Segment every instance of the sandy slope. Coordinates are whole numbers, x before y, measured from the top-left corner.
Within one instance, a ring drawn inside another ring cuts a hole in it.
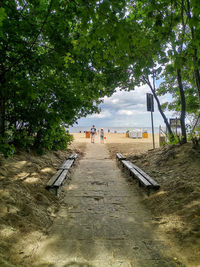
[[[110,154],[114,160],[116,152],[120,152],[126,155],[132,161],[157,180],[161,185],[161,190],[153,194],[148,198],[142,188],[138,189],[145,205],[147,206],[160,230],[165,234],[169,243],[185,262],[187,262],[187,266],[200,266],[200,208],[200,150],[192,148],[191,143],[184,146],[166,147],[152,151],[152,142],[151,138],[145,139],[134,139],[126,138],[124,134],[106,134],[105,144],[109,150]],[[57,199],[52,192],[45,191],[45,185],[48,180],[56,171],[56,167],[59,166],[70,152],[50,152],[43,156],[38,156],[30,153],[22,152],[15,155],[13,159],[4,159],[0,156],[0,266],[21,266],[25,259],[27,263],[36,248],[35,244],[39,241],[45,238],[48,228],[54,220],[59,207],[63,205],[63,192]],[[74,134],[74,141],[70,148],[82,155],[86,145],[91,140],[85,138],[85,134]],[[99,143],[99,137],[97,134],[95,142]],[[156,146],[158,146],[158,135],[156,138]]]

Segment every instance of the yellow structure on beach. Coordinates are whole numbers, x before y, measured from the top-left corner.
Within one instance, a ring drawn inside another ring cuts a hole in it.
[[[148,138],[148,132],[143,132],[142,134],[142,138]]]

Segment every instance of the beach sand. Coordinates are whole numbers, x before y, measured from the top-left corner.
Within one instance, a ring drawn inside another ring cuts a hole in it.
[[[152,135],[150,134],[148,134],[148,138],[133,138],[125,137],[127,136],[123,133],[105,133],[105,136],[106,138],[104,143],[130,143],[128,144],[135,143],[148,143],[152,144]],[[72,134],[74,137],[74,141],[77,142],[85,143],[90,143],[90,138],[86,138],[86,134],[84,133],[72,133]],[[96,134],[95,139],[95,143],[100,143],[100,135],[98,134]],[[159,134],[155,134],[155,143],[158,148]]]
[[[138,154],[143,153],[153,148],[152,134],[148,134],[148,138],[143,138],[139,139],[139,138],[135,139],[126,137],[126,135],[122,133],[105,133],[105,138],[104,143],[108,148],[112,155],[115,156],[114,154],[120,152],[118,153],[122,153],[126,155],[131,153],[132,154]],[[77,146],[84,143],[89,143],[91,142],[90,138],[86,138],[86,137],[85,133],[73,133],[74,139],[73,145]],[[159,147],[159,134],[155,134],[155,148]],[[100,143],[100,137],[98,133],[95,137],[95,143]]]

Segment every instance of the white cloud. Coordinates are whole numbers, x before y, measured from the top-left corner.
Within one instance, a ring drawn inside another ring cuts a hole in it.
[[[115,98],[117,99],[113,99],[110,101],[114,104],[115,104],[119,102],[119,99]]]
[[[99,119],[111,117],[112,116],[111,112],[107,111],[109,110],[105,110],[97,114],[93,114],[88,116],[88,118],[99,118]]]
[[[133,111],[129,110],[119,110],[117,113],[117,114],[122,115],[128,115],[129,116],[133,114]]]
[[[151,93],[150,89],[145,85],[137,88],[133,91],[120,91],[118,88],[116,91],[111,97],[104,97],[104,102],[100,106],[101,110],[100,114],[96,114],[90,115],[86,118],[79,119],[79,126],[86,126],[94,124],[98,127],[150,127],[151,125],[151,119],[150,112],[147,112],[146,103],[146,93]],[[154,122],[155,126],[164,125],[163,119],[158,111],[156,101],[154,101]],[[169,96],[163,96],[159,98],[161,103],[165,102],[169,100]],[[165,112],[168,118],[172,116],[170,112]]]

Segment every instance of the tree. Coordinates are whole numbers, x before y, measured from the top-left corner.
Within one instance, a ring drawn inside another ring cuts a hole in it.
[[[166,0],[145,2],[147,1],[117,0],[93,1],[39,0],[30,1],[20,0],[12,0],[0,2],[0,51],[2,56],[0,62],[0,149],[10,145],[51,149],[64,147],[70,139],[61,128],[73,124],[78,118],[94,112],[98,112],[98,104],[105,95],[111,96],[118,86],[123,90],[133,90],[136,86],[146,83],[150,88],[156,100],[161,114],[172,138],[173,134],[159,99],[159,94],[172,93],[176,98],[170,107],[180,111],[183,141],[186,142],[185,117],[186,111],[197,112],[197,108],[191,108],[191,99],[195,99],[195,104],[199,93],[199,38],[200,34],[199,19],[199,10],[197,0],[186,0],[176,1]],[[165,86],[155,87],[155,79],[164,79]],[[62,140],[58,146],[57,139]]]
[[[198,41],[196,40],[195,45],[192,46],[194,35],[194,29],[190,26],[195,24],[195,34],[199,33],[198,21],[199,9],[197,8],[196,1],[160,1],[159,2],[153,1],[150,3],[146,3],[146,1],[134,1],[134,5],[130,7],[130,20],[137,21],[140,27],[139,32],[143,31],[143,36],[138,39],[139,45],[135,46],[138,53],[142,47],[143,43],[148,42],[148,48],[142,52],[150,60],[148,65],[148,59],[145,59],[145,64],[140,62],[138,69],[140,70],[139,78],[144,78],[153,92],[153,85],[150,84],[149,79],[150,78],[144,75],[150,75],[152,66],[158,66],[157,68],[164,79],[162,87],[157,93],[167,93],[167,91],[163,88],[168,86],[166,76],[170,74],[177,79],[176,84],[178,86],[173,88],[178,90],[178,101],[180,113],[182,136],[181,142],[185,143],[187,139],[185,124],[185,119],[187,107],[186,105],[188,102],[186,98],[186,88],[190,88],[190,93],[192,89],[194,96],[197,89],[198,91],[198,69],[197,58],[198,44],[197,46]],[[191,60],[189,59],[192,53],[193,65],[190,64]],[[152,42],[155,46],[153,49],[151,45]],[[134,61],[134,67],[136,70],[136,64]],[[164,112],[159,108],[161,114]],[[190,75],[194,72],[194,76]],[[145,41],[142,37],[145,36]],[[144,71],[146,67],[148,70]],[[186,75],[186,69],[188,72]],[[154,70],[152,74],[154,76]]]
[[[2,151],[8,149],[8,145],[39,148],[39,150],[65,147],[70,138],[61,128],[73,124],[77,119],[88,114],[98,111],[99,98],[111,94],[114,90],[114,83],[106,90],[106,86],[111,83],[110,76],[94,68],[91,64],[91,56],[97,62],[101,53],[97,51],[97,44],[95,53],[88,47],[86,37],[92,20],[100,20],[103,25],[104,18],[98,19],[105,10],[108,17],[111,13],[109,4],[92,1],[73,1],[56,1],[50,0],[20,1],[13,0],[1,2],[0,7],[0,51],[2,56],[0,63],[0,145]],[[123,2],[112,1],[113,9],[120,13]],[[114,69],[107,62],[106,67],[107,71]],[[58,146],[58,131],[62,142]],[[96,44],[95,38],[92,42]]]

